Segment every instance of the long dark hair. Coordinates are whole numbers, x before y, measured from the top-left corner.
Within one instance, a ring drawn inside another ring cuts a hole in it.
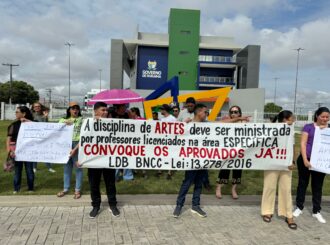
[[[282,110],[284,111],[279,112],[274,118],[272,121],[273,123],[277,122],[281,123],[293,116],[293,113],[291,111],[287,110]]]
[[[30,110],[27,106],[18,106],[17,109],[20,110],[21,113],[25,113],[25,114],[24,118],[29,120],[32,121],[33,121],[33,116]]]
[[[326,107],[321,107],[317,109],[314,114],[314,122],[317,122],[317,117],[323,113],[324,112],[330,113],[329,109]]]
[[[71,117],[71,115],[70,111],[71,107],[68,107],[66,111],[66,114],[65,119],[67,119]],[[74,105],[77,106],[79,108],[78,117],[79,117],[83,116],[81,114],[81,110],[79,106],[80,105]]]
[[[130,110],[135,113],[138,117],[142,117],[141,116],[139,108],[135,107],[131,108]]]
[[[239,116],[241,117],[242,115],[242,111],[240,107],[236,105],[231,106],[229,109],[229,113],[233,108],[237,108],[239,112]]]

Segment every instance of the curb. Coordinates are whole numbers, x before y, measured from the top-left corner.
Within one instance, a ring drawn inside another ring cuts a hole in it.
[[[84,195],[78,200],[73,199],[73,195],[69,195],[59,198],[54,195],[13,195],[9,196],[0,196],[0,207],[25,207],[48,206],[46,207],[63,206],[75,207],[82,206],[91,206],[91,200],[89,195]],[[148,194],[150,195],[141,194],[139,195],[117,195],[118,204],[119,206],[130,205],[175,205],[177,196],[173,194],[169,195],[163,194]],[[242,195],[236,200],[232,199],[231,196],[225,195],[222,199],[218,199],[213,195],[201,195],[201,205],[207,205],[237,206],[259,206],[261,203],[261,195]],[[322,201],[323,205],[330,205],[330,196],[325,196]],[[191,205],[192,194],[187,194],[185,205]],[[106,195],[102,195],[102,205],[107,206],[107,199]],[[306,196],[306,205],[311,205],[312,196]],[[296,199],[293,195],[293,201]]]

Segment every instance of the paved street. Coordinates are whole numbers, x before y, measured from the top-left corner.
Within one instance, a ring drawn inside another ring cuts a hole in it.
[[[107,209],[107,204],[103,203],[102,211],[96,220],[88,218],[91,208],[89,204],[89,197],[85,196],[79,201],[73,200],[71,196],[60,199],[52,196],[18,196],[0,197],[0,244],[190,244],[329,244],[330,238],[330,215],[329,198],[325,197],[323,213],[328,222],[327,224],[321,224],[311,217],[309,200],[302,216],[297,219],[298,230],[293,231],[288,228],[283,219],[274,217],[272,222],[268,224],[262,221],[259,214],[260,210],[258,204],[260,200],[260,196],[242,196],[237,202],[226,196],[223,200],[217,200],[211,195],[202,197],[203,207],[208,214],[208,218],[201,218],[191,213],[188,203],[185,207],[182,216],[178,219],[171,217],[174,207],[175,195],[140,195],[136,196],[118,195],[121,217],[113,217]],[[190,195],[186,201],[190,203]]]

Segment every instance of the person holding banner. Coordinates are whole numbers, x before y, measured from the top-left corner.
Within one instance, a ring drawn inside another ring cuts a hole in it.
[[[313,206],[313,212],[312,217],[316,218],[320,223],[326,223],[326,221],[320,212],[321,208],[322,193],[323,183],[325,177],[325,173],[310,170],[311,166],[310,160],[312,153],[313,142],[314,138],[315,128],[318,127],[321,129],[328,127],[330,112],[327,107],[321,107],[317,109],[314,115],[314,122],[310,124],[306,124],[302,130],[301,141],[301,153],[297,160],[298,172],[298,182],[296,200],[296,208],[294,212],[293,211],[293,216],[298,217],[303,213],[306,190],[308,186],[310,175],[311,177],[312,200]]]
[[[129,109],[129,118],[133,120],[145,120],[145,118],[141,117],[140,109],[137,107],[133,107]],[[145,180],[146,179],[148,178],[146,170],[142,170],[142,176]],[[137,174],[138,173],[137,171],[133,171],[133,174]]]
[[[129,118],[135,120],[145,120],[145,118],[141,117],[140,109],[137,107],[133,107],[129,109]]]
[[[76,167],[75,163],[77,162],[78,158],[78,153],[75,151],[71,151],[69,161],[64,166],[64,190],[57,193],[57,197],[62,197],[68,194],[70,187],[72,172],[73,168],[75,168],[76,178],[75,188],[74,199],[79,199],[81,196],[81,188],[83,177],[83,169]],[[81,113],[80,108],[77,102],[70,102],[66,117],[60,119],[59,123],[65,123],[70,125],[72,124],[74,125],[72,143],[72,149],[74,149],[79,142],[80,136],[80,131],[82,123],[82,117]]]
[[[33,121],[33,117],[31,112],[28,107],[24,106],[18,106],[15,112],[16,114],[16,120],[9,125],[7,133],[6,148],[8,153],[11,157],[15,157],[15,149],[17,141],[19,130],[22,122],[29,121]],[[29,193],[34,191],[34,181],[33,162],[29,162],[15,161],[14,184],[14,190],[13,195],[20,191],[21,187],[21,182],[23,166],[24,164],[27,178],[28,189]]]
[[[193,120],[194,116],[194,110],[196,103],[195,99],[192,97],[190,97],[186,99],[185,106],[186,109],[181,110],[178,117],[178,121],[182,122],[186,122],[187,123]]]
[[[291,189],[292,175],[292,171],[283,170],[284,171],[272,170],[264,170],[264,182],[262,198],[261,209],[261,214],[265,222],[270,223],[274,212],[274,210],[277,185],[278,187],[278,216],[284,216],[289,228],[296,230],[298,225],[293,221],[292,206],[292,198]],[[294,116],[292,112],[287,110],[283,110],[274,118],[273,122],[283,123],[287,123],[288,125],[292,125],[294,121]],[[293,170],[294,166],[294,161],[293,164],[287,168],[290,170]]]
[[[115,175],[116,169],[103,168],[99,169],[100,168],[88,168],[88,177],[90,186],[92,203],[93,208],[89,215],[90,218],[94,218],[98,215],[100,208],[101,202],[100,185],[102,174],[105,183],[106,191],[108,199],[109,206],[109,210],[112,214],[112,215],[118,217],[120,213],[117,207],[116,194],[116,180]],[[103,118],[107,118],[107,105],[102,102],[97,102],[94,106],[94,116],[96,119]]]
[[[244,122],[248,121],[248,117],[242,117],[242,111],[240,107],[236,105],[233,105],[229,110],[229,118],[227,119],[222,120],[221,122],[229,123],[233,123]],[[220,199],[222,198],[221,189],[223,184],[228,184],[229,180],[230,170],[226,169],[221,169],[219,172],[217,181],[215,182],[217,183],[216,188],[216,196],[219,200]],[[233,200],[238,199],[238,195],[236,189],[238,184],[241,184],[242,169],[237,169],[239,170],[232,170],[232,190],[231,190]]]
[[[128,106],[128,104],[115,104],[113,108],[108,108],[108,113],[107,117],[110,118],[125,119],[129,119],[129,111],[127,110]],[[121,179],[125,181],[130,181],[134,179],[134,175],[132,170],[131,169],[127,169],[121,170],[123,169],[117,169],[116,172],[116,180],[119,182]]]
[[[173,110],[172,109],[168,104],[164,104],[160,107],[161,115],[164,117],[160,118],[160,121],[165,122],[176,122],[177,120],[178,119],[171,114],[169,113]],[[167,180],[171,180],[173,174],[171,170],[169,170],[166,178]],[[162,175],[162,171],[159,170],[157,173],[157,177],[160,177]]]
[[[32,105],[32,109],[31,110],[33,115],[34,121],[39,122],[48,122],[48,120],[49,108],[46,108],[45,106],[38,102],[36,102]],[[57,172],[51,167],[51,163],[45,163],[47,168],[49,172],[53,173]],[[33,167],[33,171],[36,172],[37,170],[37,162],[34,162]]]
[[[178,118],[178,117],[180,113],[180,109],[179,105],[175,104],[172,108],[173,112],[173,116],[176,118]]]
[[[194,97],[188,97],[185,102],[185,109],[181,110],[177,118],[178,121],[188,123],[192,121],[194,117],[194,110],[196,105],[196,101]],[[211,190],[211,187],[209,179],[208,170],[203,170],[203,184],[206,190],[209,191]],[[205,121],[207,120],[207,115],[208,117],[209,113],[207,110]]]
[[[157,111],[153,111],[152,114],[152,116],[153,120],[158,121],[159,119],[158,112]]]
[[[208,215],[200,207],[200,197],[202,190],[203,180],[204,174],[204,170],[189,170],[185,172],[185,177],[182,183],[177,199],[176,203],[176,207],[173,213],[173,217],[177,218],[180,216],[182,208],[184,204],[186,195],[191,185],[194,184],[194,188],[192,201],[192,205],[191,212],[196,214],[201,217],[205,217]],[[205,122],[207,113],[207,107],[202,104],[198,104],[195,106],[193,122]]]

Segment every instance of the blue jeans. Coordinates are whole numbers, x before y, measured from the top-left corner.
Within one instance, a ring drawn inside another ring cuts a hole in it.
[[[24,164],[27,178],[28,189],[29,191],[33,191],[34,189],[34,177],[33,166],[33,162],[27,162],[15,161],[14,183],[14,190],[18,192],[19,190],[20,192],[21,184],[22,172],[23,168],[23,164]]]
[[[208,170],[203,170],[203,182],[202,180],[204,187],[208,187],[210,185],[209,178]]]
[[[51,163],[47,163],[49,162],[45,163],[47,168],[47,169],[51,169]],[[35,162],[33,164],[33,168],[37,169],[37,164],[39,163]]]
[[[83,170],[82,168],[78,168],[76,167],[76,163],[78,160],[78,151],[74,156],[70,157],[69,161],[64,166],[64,190],[65,192],[69,190],[70,188],[71,179],[72,173],[72,169],[75,168],[76,178],[75,191],[80,191],[81,189],[82,182],[83,178]],[[72,143],[72,149],[79,143],[74,141]]]
[[[124,169],[123,172],[124,170],[123,175],[123,180],[133,180],[134,178],[133,172],[132,169]]]
[[[194,184],[194,189],[192,201],[192,206],[199,206],[200,204],[200,196],[202,191],[203,177],[204,173],[203,170],[190,170],[185,172],[185,178],[182,183],[177,199],[177,206],[181,206],[181,208],[184,204],[186,195],[191,185]]]
[[[123,180],[132,180],[134,179],[134,175],[132,169],[124,169],[122,170],[123,172]],[[120,171],[121,171],[120,169],[116,169],[116,173],[115,174],[116,180],[119,180],[120,178]]]

